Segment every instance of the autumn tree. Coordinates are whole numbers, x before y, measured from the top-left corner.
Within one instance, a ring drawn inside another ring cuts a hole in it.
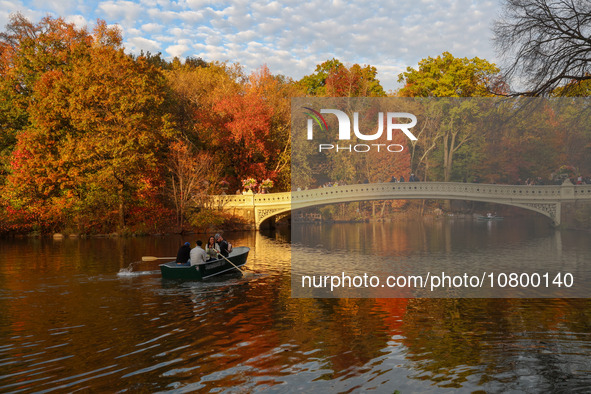
[[[448,52],[444,53],[436,58],[429,57],[420,61],[418,69],[409,67],[406,72],[399,75],[399,81],[405,85],[398,91],[398,95],[405,97],[444,97],[451,98],[493,96],[490,86],[498,86],[498,80],[499,68],[485,60],[477,58],[456,58]],[[442,150],[443,179],[447,181],[451,180],[455,153],[485,130],[474,127],[472,120],[474,116],[473,107],[468,101],[457,99],[447,99],[440,102],[426,105],[443,108],[430,113],[436,113],[439,120],[432,125],[435,132],[428,138],[418,141],[420,156],[424,157],[424,152],[433,152],[433,143],[437,141]]]
[[[184,223],[184,219],[188,209],[194,201],[205,198],[209,190],[209,184],[217,182],[218,178],[217,174],[218,170],[214,164],[211,156],[204,152],[197,152],[195,148],[185,141],[178,140],[171,143],[169,149],[168,164],[171,180],[171,187],[172,196],[176,210],[177,220],[178,226],[182,229]]]
[[[62,18],[54,19],[50,17],[43,18],[39,23],[34,24],[20,14],[12,14],[5,31],[0,34],[0,167],[1,185],[10,171],[16,168],[26,172],[27,168],[25,161],[30,160],[30,152],[13,152],[19,140],[22,146],[32,136],[26,130],[30,125],[30,104],[35,100],[34,95],[39,82],[47,73],[58,73],[69,69],[71,59],[77,54],[85,51],[90,46],[90,37],[86,32],[64,22]],[[16,211],[9,202],[5,202],[14,214],[10,217],[22,216],[29,222],[36,221],[38,226],[41,219],[39,212],[29,213],[35,210],[24,205],[20,208],[21,203],[27,203],[26,194],[19,200],[12,200],[17,206]],[[61,211],[49,202],[44,212],[53,210],[61,216]],[[43,192],[43,187],[31,189],[29,196]],[[7,186],[4,190],[14,195],[15,190]]]
[[[331,73],[343,66],[342,62],[334,58],[317,65],[314,73],[303,77],[298,83],[298,85],[302,90],[304,94],[312,96],[326,96],[326,80]]]
[[[573,166],[579,169],[582,174],[591,174],[591,130],[588,126],[591,122],[591,107],[586,98],[574,99],[551,100],[552,103],[563,120],[557,131],[562,133],[562,146],[564,150],[564,158],[565,162],[560,164]],[[579,83],[582,85],[588,85],[582,89],[591,91],[591,80]],[[579,95],[577,91],[573,90],[568,93]]]
[[[223,176],[231,181],[233,187],[239,187],[242,179],[253,176],[257,179],[270,178],[286,188],[289,183],[290,130],[289,125],[289,98],[293,91],[291,82],[272,75],[265,66],[247,77],[239,66],[220,63],[211,63],[207,67],[195,68],[180,67],[166,74],[179,106],[178,116],[180,126],[187,138],[199,148],[212,154],[217,162],[223,164]]]
[[[590,136],[588,132],[589,112],[583,100],[531,98],[515,98],[510,101],[498,100],[494,116],[498,119],[507,119],[511,121],[493,121],[491,126],[495,128],[495,133],[491,133],[481,149],[482,160],[473,167],[486,182],[512,183],[540,178],[544,182],[549,182],[551,174],[562,165],[569,165],[584,171],[589,169],[588,164]]]
[[[108,218],[113,211],[118,215],[114,225],[123,228],[128,207],[139,202],[138,193],[157,184],[162,178],[157,163],[166,139],[170,137],[170,125],[161,108],[165,97],[163,76],[142,58],[134,60],[122,51],[120,33],[100,20],[92,35],[60,20],[46,18],[47,30],[25,40],[30,44],[16,51],[13,56],[18,59],[22,57],[26,67],[33,67],[37,74],[35,78],[22,82],[29,98],[25,103],[28,116],[27,125],[18,132],[16,147],[11,156],[11,168],[3,194],[12,206],[34,212],[48,226],[58,226],[73,221],[79,223],[81,215]],[[51,46],[64,52],[45,50],[43,46],[50,38],[54,40]],[[20,75],[17,63],[11,74]],[[68,40],[69,36],[77,37],[73,44]],[[27,52],[31,48],[42,48]]]
[[[492,96],[491,87],[498,85],[498,75],[500,70],[495,65],[477,57],[471,59],[465,58],[456,58],[450,52],[446,52],[435,58],[429,57],[420,61],[417,69],[408,67],[406,72],[401,73],[398,79],[404,86],[398,91],[398,95],[404,97],[481,97]]]
[[[217,125],[217,119],[213,108],[220,97],[233,94],[238,91],[245,78],[240,67],[235,65],[227,65],[223,63],[210,63],[203,67],[192,67],[173,61],[173,68],[165,73],[166,81],[171,93],[172,98],[170,112],[174,117],[178,129],[185,138],[199,148],[205,149],[206,140],[203,135],[213,134]]]
[[[350,67],[346,67],[343,63],[338,60],[333,58],[322,63],[317,66],[313,74],[304,77],[297,83],[305,94],[315,96],[344,97],[382,97],[386,96],[382,86],[377,78],[377,69],[372,66],[362,66],[355,64]]]
[[[37,82],[46,72],[68,69],[72,58],[86,49],[90,44],[90,37],[84,29],[77,29],[60,18],[45,17],[37,24],[32,23],[21,14],[17,13],[10,16],[10,21],[4,32],[0,32],[0,178],[6,176],[11,153],[15,146],[17,134],[29,124],[29,104]]]
[[[268,175],[272,176],[275,183],[274,189],[278,191],[283,190],[289,190],[291,179],[290,175],[291,157],[291,98],[299,94],[296,85],[290,78],[280,75],[272,75],[266,64],[252,73],[249,78],[252,88],[272,109],[269,125],[270,129],[267,141],[269,151],[274,153],[266,157],[265,167]]]
[[[421,172],[424,181],[428,180],[430,160],[432,159],[433,153],[439,147],[441,133],[439,133],[439,126],[441,123],[443,115],[443,108],[437,105],[435,101],[431,100],[426,100],[416,99],[408,103],[410,112],[416,115],[420,120],[415,128],[413,128],[413,133],[418,140],[409,141],[410,163],[411,170],[417,173]]]
[[[78,135],[76,139],[75,160],[81,160],[80,167],[90,174],[89,184],[94,179],[101,188],[117,196],[118,227],[124,227],[126,206],[134,204],[137,194],[145,185],[163,177],[159,163],[163,157],[166,143],[173,135],[172,125],[169,121],[169,116],[163,109],[165,98],[165,82],[161,73],[142,58],[135,60],[124,54],[122,49],[116,49],[110,46],[96,45],[93,49],[89,58],[76,62],[68,86],[62,89],[69,89],[67,101],[69,111],[67,115],[71,125]]]

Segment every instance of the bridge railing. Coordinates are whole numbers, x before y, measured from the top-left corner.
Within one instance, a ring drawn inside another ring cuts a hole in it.
[[[588,199],[586,198],[591,198],[591,185],[578,185],[574,187],[574,192],[575,198],[583,198]]]
[[[405,183],[389,183],[348,185],[292,192],[292,203],[303,202],[307,200],[316,200],[320,199],[327,200],[337,199],[341,196],[355,197],[355,195],[371,197],[373,199],[399,197],[399,198],[468,199],[476,197],[491,199],[518,201],[557,201],[569,198],[577,198],[588,194],[591,199],[591,193],[586,192],[587,187],[581,187],[581,191],[573,192],[581,186],[530,186],[487,184],[479,184],[448,182],[409,182]]]
[[[404,183],[387,183],[344,185],[322,188],[280,193],[212,196],[213,205],[221,208],[228,207],[281,206],[287,204],[293,204],[295,208],[313,201],[325,200],[329,202],[358,197],[364,199],[418,198],[447,199],[464,199],[483,198],[489,200],[520,202],[554,202],[583,199],[591,199],[591,185],[561,185],[535,186],[446,182],[408,182]]]
[[[213,206],[222,207],[245,207],[259,205],[285,204],[291,202],[291,192],[281,192],[279,193],[255,194],[225,195],[221,195],[211,196],[210,200]]]

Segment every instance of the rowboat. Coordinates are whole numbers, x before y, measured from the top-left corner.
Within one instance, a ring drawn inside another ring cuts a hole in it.
[[[234,266],[223,258],[212,260],[193,266],[177,264],[175,261],[169,262],[159,265],[163,279],[174,279],[197,280],[201,280],[232,271],[236,271],[238,267],[243,266],[246,262],[250,248],[242,246],[240,247],[234,247],[227,258],[231,262],[236,266]]]
[[[477,216],[477,220],[502,220],[505,218],[503,217],[502,217],[494,215],[489,215],[485,216]]]

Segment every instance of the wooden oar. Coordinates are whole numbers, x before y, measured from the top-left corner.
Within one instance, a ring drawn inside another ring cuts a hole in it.
[[[142,261],[147,261],[164,260],[174,260],[177,258],[175,257],[161,257],[147,256],[143,256],[142,259]]]
[[[233,266],[239,271],[241,272],[242,276],[244,276],[244,271],[242,270],[228,259],[224,256],[222,254],[218,253],[218,256],[220,256],[225,260],[231,264]]]

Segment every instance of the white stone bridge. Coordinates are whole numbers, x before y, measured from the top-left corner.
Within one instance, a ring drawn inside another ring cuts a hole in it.
[[[378,200],[409,199],[464,200],[510,205],[537,212],[550,218],[555,226],[561,225],[561,218],[564,212],[563,205],[585,200],[591,202],[591,185],[574,186],[568,179],[564,184],[556,186],[532,186],[443,182],[421,182],[358,184],[279,193],[213,196],[211,201],[217,209],[229,211],[250,221],[255,229],[259,229],[265,221],[277,215],[298,209],[336,203]]]

